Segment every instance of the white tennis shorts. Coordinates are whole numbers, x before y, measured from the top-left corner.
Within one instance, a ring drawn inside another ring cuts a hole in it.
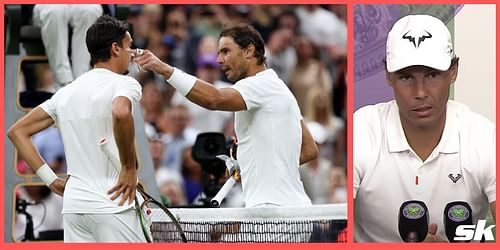
[[[131,208],[119,213],[113,214],[63,214],[64,238],[64,242],[146,242],[139,218],[133,208]]]

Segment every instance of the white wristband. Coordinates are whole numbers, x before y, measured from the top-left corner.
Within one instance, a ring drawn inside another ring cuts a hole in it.
[[[171,76],[167,81],[174,87],[184,96],[186,96],[193,87],[197,79],[197,77],[191,75],[186,73],[179,69],[174,67],[174,68],[173,72]]]
[[[46,163],[40,167],[36,172],[37,176],[39,176],[42,180],[47,186],[47,187],[58,178],[57,176],[50,167]]]

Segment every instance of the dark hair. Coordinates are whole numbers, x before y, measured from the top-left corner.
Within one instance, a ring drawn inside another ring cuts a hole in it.
[[[459,60],[459,56],[458,58],[455,54],[451,61],[450,68],[456,64],[457,64]]]
[[[118,43],[121,48],[122,44],[122,39],[124,38],[129,27],[127,23],[119,20],[113,17],[107,15],[103,15],[97,19],[95,23],[87,30],[86,37],[86,45],[91,57],[91,64],[93,65],[98,62],[103,61],[108,61],[111,57],[111,51],[110,53],[111,46],[114,42]]]
[[[242,24],[235,26],[228,26],[223,29],[219,37],[231,37],[237,45],[241,48],[246,48],[251,44],[255,46],[255,52],[254,56],[258,59],[257,64],[262,65],[266,60],[265,55],[264,57],[265,51],[264,42],[261,36],[251,25]]]

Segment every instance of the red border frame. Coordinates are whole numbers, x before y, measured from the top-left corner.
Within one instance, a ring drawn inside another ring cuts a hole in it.
[[[199,247],[205,249],[253,249],[301,249],[305,247],[309,249],[375,249],[417,249],[421,249],[425,247],[454,250],[475,248],[486,249],[499,249],[499,243],[481,244],[451,244],[447,243],[431,244],[372,243],[353,243],[352,216],[353,218],[352,199],[348,199],[348,215],[349,219],[347,237],[348,243],[322,244],[309,243],[305,244],[201,244],[96,244],[89,245],[85,244],[50,244],[50,249],[71,249],[106,248],[111,250],[118,249],[122,250],[142,248],[157,249],[173,248],[178,249],[194,249]],[[353,4],[401,4],[400,1],[391,0],[387,1],[363,0],[347,0],[341,1],[329,0],[317,0],[313,3],[324,4],[348,4],[348,45],[347,119],[348,172],[348,197],[352,197],[352,123],[353,101],[353,21]],[[29,249],[33,247],[46,248],[48,243],[4,243],[4,185],[0,185],[0,249]],[[230,4],[242,3],[251,4],[311,4],[307,0],[269,1],[213,0],[209,2],[205,1],[181,0],[170,0],[167,4],[188,4],[207,3]],[[4,11],[3,4],[58,3],[68,3],[70,0],[34,1],[18,1],[6,0],[2,5],[0,13],[3,17]],[[465,0],[461,1],[441,0],[439,4],[496,4],[497,1],[477,1]],[[0,87],[0,107],[4,108],[4,55],[0,59],[1,76]],[[103,0],[98,3],[130,4],[140,2],[136,1],[117,0],[113,1]],[[404,4],[438,4],[429,0],[421,0],[419,1],[405,1]],[[499,68],[498,58],[498,42],[499,34],[497,25],[496,38],[496,67]],[[4,130],[4,118],[2,113],[0,120],[0,133],[5,139]],[[0,51],[4,53],[4,33],[3,30],[0,34]],[[70,3],[96,3],[96,1],[87,1],[77,0]],[[153,3],[159,3],[159,1],[142,0],[140,4]],[[2,162],[4,155],[4,147],[3,142],[0,146]],[[4,177],[3,167],[0,173],[0,182],[3,183]],[[4,18],[0,18],[0,27],[4,28]],[[496,107],[499,107],[498,96],[499,91],[497,87]],[[496,15],[498,16],[500,6],[496,5]],[[497,153],[499,139],[497,133]],[[495,158],[499,163],[499,153]],[[498,118],[499,109],[495,111]],[[498,84],[498,75],[495,80]],[[500,175],[497,170],[497,177]]]

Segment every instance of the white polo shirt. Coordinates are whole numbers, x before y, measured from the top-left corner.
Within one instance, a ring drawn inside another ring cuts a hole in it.
[[[288,88],[272,69],[267,69],[255,75],[238,81],[232,87],[240,93],[246,104],[247,110],[235,112],[235,131],[238,141],[237,157],[241,170],[243,192],[246,208],[264,204],[272,204],[280,206],[310,205],[311,201],[304,191],[299,172],[299,160],[302,140],[301,115],[297,102]]]
[[[354,231],[354,240],[360,242],[402,242],[398,230],[398,215],[400,206],[404,201],[414,199],[424,201],[429,210],[429,223],[437,223],[439,237],[446,239],[443,222],[443,215],[446,204],[453,201],[466,201],[471,205],[474,224],[479,219],[485,219],[491,202],[496,201],[495,152],[495,125],[485,118],[471,111],[464,105],[454,101],[448,101],[445,126],[441,140],[428,158],[423,162],[409,146],[403,131],[396,101],[363,107],[355,112],[353,124],[354,150],[354,196],[355,200],[354,215],[355,224]]]
[[[114,137],[112,123],[112,102],[116,97],[121,96],[128,98],[131,102],[134,109],[141,97],[141,87],[137,81],[131,77],[118,74],[103,68],[93,69],[79,77],[70,84],[56,92],[53,97],[40,105],[45,112],[50,115],[60,129],[66,155],[67,167],[67,174],[71,176],[68,181],[65,188],[62,213],[115,213],[125,210],[135,204],[118,206],[119,198],[114,201],[110,200],[107,191],[117,183],[119,173],[113,168],[108,159],[100,149],[99,142],[102,138],[107,138],[112,152],[119,157]]]

